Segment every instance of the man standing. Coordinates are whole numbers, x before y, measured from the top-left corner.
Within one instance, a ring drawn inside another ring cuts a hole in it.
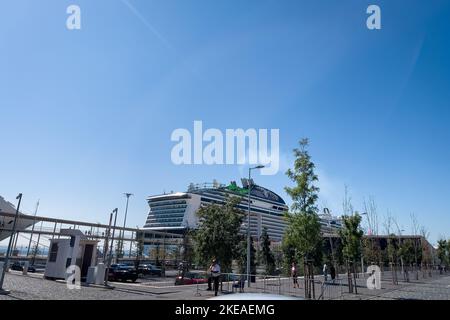
[[[214,291],[215,292],[215,296],[217,296],[218,292],[219,282],[220,272],[221,272],[219,263],[218,262],[216,259],[214,259],[212,265],[210,266],[210,270],[212,275]]]

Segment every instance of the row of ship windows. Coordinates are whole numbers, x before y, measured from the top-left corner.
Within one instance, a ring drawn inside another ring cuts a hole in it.
[[[184,217],[184,215],[183,213],[171,214],[152,214],[150,213],[147,218],[147,220],[153,219],[164,218]]]
[[[220,191],[210,190],[206,193],[209,193],[223,197],[223,193]],[[258,200],[262,200],[262,201],[274,203],[274,202],[264,197],[258,197],[257,196]],[[229,193],[235,196],[234,192],[228,191],[225,192]],[[280,207],[273,206],[275,207],[273,208],[280,208],[281,210],[285,210],[284,208]],[[253,197],[256,195],[252,194],[252,198]]]
[[[150,200],[149,203],[149,205],[153,207],[154,206],[161,206],[175,204],[186,204],[186,200],[166,200],[160,201]]]
[[[283,216],[283,213],[277,213],[269,211],[256,208],[252,207],[250,211],[257,212],[268,214],[274,216],[280,217]],[[204,202],[220,204],[222,204],[225,202],[222,200],[216,199],[212,199],[201,197],[201,201]],[[238,205],[238,208],[242,210],[246,211],[248,210],[248,206],[242,205]]]
[[[153,211],[163,210],[167,209],[176,208],[185,208],[188,206],[185,204],[181,204],[175,205],[169,204],[171,205],[155,206],[150,206],[150,209]]]
[[[150,207],[150,211],[154,211],[155,212],[159,211],[174,210],[180,210],[184,211],[186,210],[186,206],[181,206],[177,205],[179,206],[168,206],[153,208],[155,207]]]
[[[170,209],[166,210],[156,210],[158,211],[151,210],[149,214],[161,215],[162,214],[180,213],[181,213],[185,214],[183,213],[187,210],[183,209]]]
[[[176,222],[181,221],[183,220],[182,216],[181,218],[176,218],[173,217],[169,218],[163,218],[151,219],[147,219],[146,223],[161,222]]]
[[[166,223],[168,224],[164,223],[165,224],[159,223],[150,223],[152,224],[148,224],[144,227],[148,228],[157,227],[177,227],[181,226],[181,223]]]

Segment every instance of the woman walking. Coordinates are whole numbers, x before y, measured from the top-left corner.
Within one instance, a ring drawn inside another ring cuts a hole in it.
[[[295,263],[295,262],[292,263],[291,272],[291,276],[293,280],[293,287],[296,288],[296,287],[299,288],[298,280],[298,276],[297,267]]]

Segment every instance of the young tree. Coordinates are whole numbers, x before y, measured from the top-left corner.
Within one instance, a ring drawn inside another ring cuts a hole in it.
[[[266,274],[270,275],[274,273],[275,269],[275,259],[270,247],[271,246],[271,242],[266,227],[264,227],[260,238],[261,246],[261,255],[262,261],[265,266]]]
[[[199,219],[199,225],[194,234],[194,239],[196,247],[197,260],[203,265],[207,266],[213,258],[217,258],[224,272],[231,272],[232,261],[238,254],[237,246],[243,237],[239,232],[245,214],[237,207],[241,200],[241,197],[229,197],[224,205],[212,204],[202,207],[196,212]]]
[[[123,252],[122,247],[123,249],[122,243],[119,241],[117,241],[115,245],[115,255],[118,262],[118,259],[123,257]]]
[[[181,257],[183,265],[183,271],[186,272],[190,270],[193,258],[193,253],[192,240],[194,236],[195,232],[191,229],[187,229],[184,234],[183,237],[183,243],[181,249]]]
[[[239,273],[244,274],[246,274],[247,270],[246,271],[247,265],[247,238],[244,236],[242,236],[238,246],[238,251],[237,262],[239,269]],[[252,236],[250,240],[251,245],[250,250],[250,274],[252,275],[256,274],[256,250],[254,246],[254,242]]]
[[[364,209],[367,214],[368,226],[368,234],[371,235],[378,235],[378,216],[377,207],[374,199],[371,195],[368,200],[368,201],[364,200]]]
[[[438,258],[440,261],[441,266],[446,266],[448,263],[448,257],[447,252],[448,248],[447,241],[444,239],[442,238],[438,240],[438,244],[437,253]]]
[[[309,143],[308,139],[302,139],[299,143],[300,149],[296,148],[293,150],[295,158],[294,165],[294,169],[288,169],[286,174],[296,185],[293,187],[286,187],[285,189],[288,195],[292,198],[293,202],[291,207],[292,213],[298,213],[317,214],[318,210],[316,204],[318,197],[319,188],[314,185],[318,180],[318,176],[314,173],[315,165],[311,160],[311,158],[307,149]]]
[[[355,268],[356,262],[360,256],[361,252],[361,239],[363,235],[363,232],[360,227],[361,217],[356,211],[355,214],[350,216],[346,215],[342,217],[343,224],[343,228],[339,232],[341,238],[342,244],[342,250],[343,256],[346,261],[349,287],[349,292],[352,293],[353,291],[353,284],[351,278],[351,269],[352,269],[355,285],[354,289],[357,294],[356,281],[356,270]]]
[[[318,180],[317,176],[314,172],[315,167],[307,150],[308,144],[308,139],[302,139],[299,143],[300,147],[293,150],[295,158],[294,164],[294,168],[287,170],[286,175],[295,183],[294,187],[285,187],[287,193],[292,199],[291,212],[286,215],[287,221],[287,226],[283,240],[283,246],[287,260],[288,265],[297,260],[303,261],[305,269],[305,297],[311,297],[311,288],[314,297],[314,286],[311,285],[314,277],[314,273],[313,268],[314,264],[318,265],[321,261],[322,238],[321,233],[321,228],[318,215],[317,216],[318,208],[316,205],[319,188],[314,185]]]
[[[37,243],[32,247],[31,252],[32,258],[31,265],[34,265],[35,263],[36,256],[40,255],[41,253],[41,251]]]
[[[143,238],[141,234],[137,233],[136,236],[136,242],[135,261],[135,266],[136,270],[138,268],[144,252],[144,242]]]
[[[396,262],[398,258],[398,254],[399,246],[397,237],[395,234],[391,233],[388,237],[387,253],[391,268],[393,285],[394,284],[398,284],[397,277]]]
[[[422,264],[422,270],[424,276],[427,269],[430,276],[431,276],[430,264],[432,263],[432,259],[431,250],[428,243],[429,232],[428,231],[423,225],[420,229],[420,231],[422,238],[421,242],[422,250]]]
[[[364,259],[366,260],[368,264],[381,266],[382,264],[382,253],[378,241],[375,240],[369,237],[363,237],[362,242],[362,250]]]
[[[405,279],[408,283],[410,281],[409,276],[409,268],[411,264],[415,261],[414,250],[414,245],[412,240],[410,239],[406,239],[400,243],[399,251],[398,254],[399,256],[402,260],[404,264]]]

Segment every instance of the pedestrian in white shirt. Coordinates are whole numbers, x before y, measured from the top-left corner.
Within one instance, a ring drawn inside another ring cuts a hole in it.
[[[215,259],[214,259],[212,264],[210,267],[211,275],[212,273],[214,292],[215,290],[215,296],[217,296],[218,292],[219,280],[221,271],[220,266],[217,260]]]

